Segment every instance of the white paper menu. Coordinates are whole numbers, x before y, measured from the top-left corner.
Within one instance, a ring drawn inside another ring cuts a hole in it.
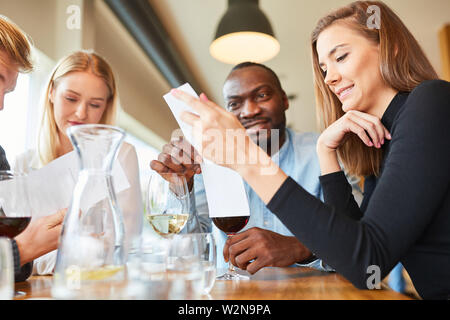
[[[232,170],[215,164],[205,158],[201,165],[202,173],[206,194],[210,217],[246,216],[250,215],[250,211],[247,197],[243,181],[239,174]],[[191,126],[185,123],[181,120],[181,112],[186,111],[196,113],[194,110],[183,102],[177,99],[169,93],[163,96],[169,106],[185,137],[192,146],[197,149],[198,144],[193,138]],[[197,98],[198,96],[190,85],[187,83],[177,88]]]
[[[29,172],[26,177],[26,181],[29,192],[29,200],[32,211],[33,218],[37,218],[49,215],[54,213],[61,209],[68,208],[72,199],[73,189],[78,179],[79,165],[78,157],[74,150],[56,159],[40,169]],[[114,163],[112,173],[113,179],[113,183],[116,194],[130,187],[125,173],[117,158]],[[89,199],[85,199],[81,210],[85,211],[99,201],[107,198],[107,189],[99,187],[90,190]],[[0,190],[1,194],[6,194],[13,191],[8,186],[9,180],[0,182]]]

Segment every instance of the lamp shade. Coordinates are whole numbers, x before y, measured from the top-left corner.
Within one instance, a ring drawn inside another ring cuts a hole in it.
[[[214,40],[210,46],[210,53],[213,57],[222,62],[231,64],[235,64],[246,61],[251,61],[260,63],[271,59],[278,54],[280,47],[279,43],[276,38],[270,23],[268,19],[258,6],[258,0],[229,0],[228,5],[228,9],[219,22]]]

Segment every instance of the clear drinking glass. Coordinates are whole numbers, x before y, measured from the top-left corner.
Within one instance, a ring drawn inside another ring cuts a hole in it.
[[[167,257],[166,274],[167,280],[169,284],[169,299],[180,300],[192,300],[200,298],[204,291],[204,283],[205,277],[203,270],[202,257],[202,241],[198,234],[176,234],[170,240],[170,245]]]
[[[156,237],[153,235],[143,234],[140,250],[140,257],[139,280],[141,288],[141,298],[148,300],[167,300],[169,296],[169,292],[170,284],[167,278],[167,258],[171,240],[163,237]]]
[[[185,177],[172,173],[164,174],[164,177],[153,171],[150,177],[148,187],[146,201],[146,218],[156,233],[163,237],[169,238],[175,234],[178,234],[186,225],[190,216],[190,210],[189,193]]]
[[[21,233],[30,223],[32,215],[32,210],[29,199],[29,192],[26,181],[26,174],[10,171],[0,171],[0,237],[7,237],[12,239]],[[16,291],[15,294],[16,297],[25,295],[25,293],[20,291]]]
[[[117,202],[113,183],[112,170],[114,160],[125,135],[124,131],[115,127],[104,125],[79,125],[68,128],[68,134],[80,159],[80,169],[77,182],[74,188],[72,201],[65,217],[57,255],[52,293],[55,298],[66,299],[113,299],[122,298],[123,289],[126,285],[124,246],[124,226],[122,214]]]
[[[11,242],[8,238],[0,237],[0,300],[11,300],[14,295],[14,265],[12,253]]]
[[[211,218],[216,227],[227,234],[227,237],[231,237],[245,227],[250,217],[248,216],[231,216],[227,217],[217,217]],[[222,275],[217,277],[217,280],[248,280],[250,277],[243,275],[237,273],[233,264],[229,260],[228,265],[228,269],[226,273]]]
[[[216,256],[217,252],[216,243],[214,237],[212,233],[199,233],[193,235],[199,237],[200,245],[200,255],[203,268],[204,278],[203,294],[208,296],[214,285],[216,277],[216,272],[217,268],[216,263],[217,258]]]

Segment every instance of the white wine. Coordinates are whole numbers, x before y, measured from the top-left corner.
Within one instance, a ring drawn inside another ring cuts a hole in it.
[[[166,236],[176,234],[180,232],[183,228],[188,220],[189,214],[159,214],[157,215],[147,215],[147,219],[157,233],[162,236]]]

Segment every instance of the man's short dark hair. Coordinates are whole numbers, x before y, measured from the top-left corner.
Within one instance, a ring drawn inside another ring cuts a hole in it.
[[[229,76],[235,71],[241,69],[249,67],[259,67],[264,69],[270,73],[275,80],[275,82],[278,88],[283,92],[285,91],[282,88],[281,83],[276,73],[270,68],[265,65],[258,63],[247,61],[248,62],[243,62],[238,64],[234,66],[230,72]]]

